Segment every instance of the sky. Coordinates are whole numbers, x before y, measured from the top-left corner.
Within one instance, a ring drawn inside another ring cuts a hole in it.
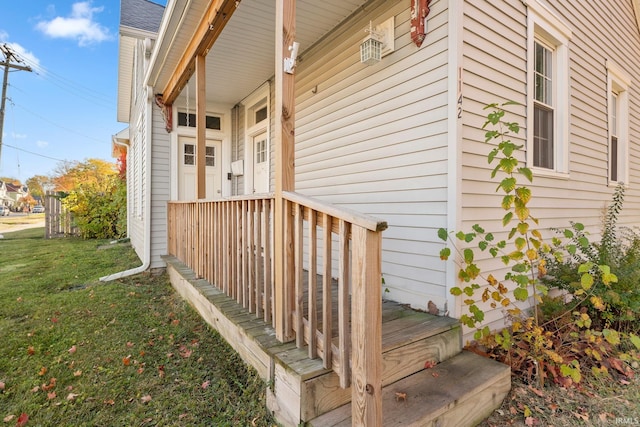
[[[32,72],[13,70],[9,72],[0,157],[0,177],[12,177],[24,183],[34,175],[53,175],[57,166],[68,161],[83,161],[94,158],[115,162],[111,155],[111,137],[129,125],[116,121],[117,88],[118,30],[120,15],[120,0],[55,1],[37,0],[17,1],[2,1],[0,21],[0,45],[6,44],[22,62],[18,65],[31,67]],[[0,66],[0,86],[3,77],[4,66]],[[166,0],[154,0],[165,6]],[[4,57],[0,52],[0,62],[4,62]]]

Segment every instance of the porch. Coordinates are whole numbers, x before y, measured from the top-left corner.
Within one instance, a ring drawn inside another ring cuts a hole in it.
[[[460,324],[453,319],[418,312],[382,298],[381,270],[381,242],[386,223],[371,217],[323,203],[292,192],[282,192],[282,210],[274,208],[278,201],[271,196],[234,198],[215,201],[169,202],[168,255],[165,259],[173,286],[235,349],[269,384],[267,403],[281,424],[294,426],[303,423],[316,426],[353,425],[475,425],[498,406],[510,388],[509,367],[461,350]],[[436,363],[435,368],[425,369],[425,362]],[[280,232],[275,232],[278,221],[283,224]]]

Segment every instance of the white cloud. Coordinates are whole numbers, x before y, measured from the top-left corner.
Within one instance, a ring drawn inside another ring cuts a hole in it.
[[[48,21],[40,21],[35,27],[48,36],[54,38],[64,38],[76,40],[81,47],[111,39],[111,35],[108,29],[94,20],[94,15],[103,11],[104,7],[92,7],[91,1],[73,3],[71,14],[67,17],[56,17]]]
[[[20,134],[13,132],[12,131],[11,136],[14,139],[26,139],[27,137],[27,135],[25,134]]]
[[[44,148],[48,146],[50,144],[46,141],[38,140],[36,143],[36,145],[40,148]]]

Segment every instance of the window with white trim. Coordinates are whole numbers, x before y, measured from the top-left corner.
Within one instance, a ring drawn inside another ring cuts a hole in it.
[[[621,183],[628,182],[628,128],[629,116],[628,91],[630,79],[622,73],[620,69],[608,61],[607,64],[608,117],[609,130],[608,141],[609,148],[608,153],[608,179],[610,183]]]
[[[555,113],[554,109],[553,88],[554,81],[553,70],[553,57],[554,53],[553,49],[547,46],[537,39],[534,43],[534,120],[533,143],[533,166],[550,169],[554,169],[554,119]]]
[[[527,111],[529,111],[527,122],[528,133],[527,142],[527,165],[540,170],[565,174],[568,173],[569,133],[569,78],[568,45],[572,33],[569,28],[545,6],[534,0],[528,3],[528,96]]]

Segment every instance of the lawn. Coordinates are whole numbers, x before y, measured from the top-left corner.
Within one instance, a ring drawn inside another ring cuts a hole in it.
[[[225,341],[205,324],[195,312],[173,292],[166,276],[145,274],[109,283],[98,282],[99,277],[138,265],[139,261],[128,245],[111,245],[105,241],[70,239],[44,240],[42,227],[4,234],[0,244],[0,417],[6,425],[71,426],[119,425],[206,426],[271,426],[276,424],[264,405],[266,385],[252,369],[248,368]]]

